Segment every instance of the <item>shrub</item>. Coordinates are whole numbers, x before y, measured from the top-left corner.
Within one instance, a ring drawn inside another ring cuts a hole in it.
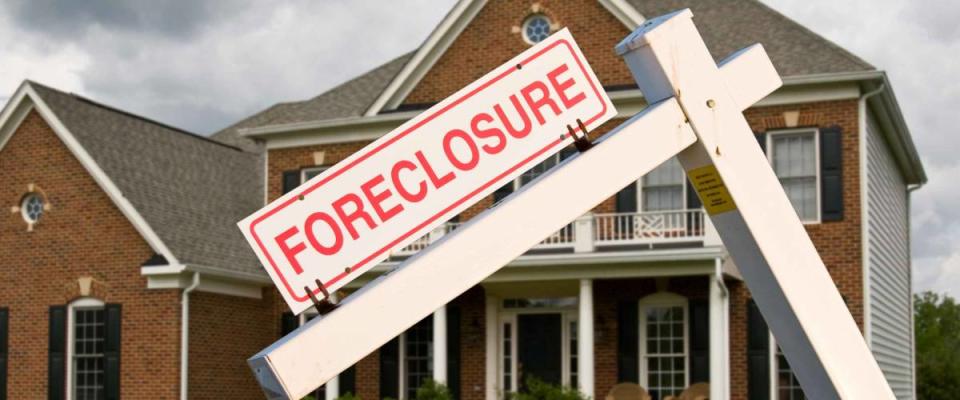
[[[587,398],[574,388],[564,387],[544,382],[535,378],[529,378],[525,380],[526,388],[525,392],[513,393],[509,396],[510,400],[587,400]]]
[[[452,396],[447,386],[436,382],[431,379],[427,379],[416,391],[416,400],[452,400]]]

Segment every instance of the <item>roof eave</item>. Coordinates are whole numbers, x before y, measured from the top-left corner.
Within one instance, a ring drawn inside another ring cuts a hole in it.
[[[929,181],[909,129],[904,118],[903,113],[886,73],[878,70],[879,76],[873,80],[863,82],[866,89],[881,89],[878,95],[867,100],[868,106],[877,111],[875,114],[887,139],[891,142],[891,150],[900,165],[907,183],[911,185],[921,185]]]

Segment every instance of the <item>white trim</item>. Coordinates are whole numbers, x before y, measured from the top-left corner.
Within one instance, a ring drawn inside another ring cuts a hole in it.
[[[870,277],[869,242],[869,179],[868,168],[866,96],[862,96],[858,102],[858,143],[860,200],[861,212],[860,219],[861,259],[862,283],[863,321],[864,338],[869,348],[873,349],[871,321]]]
[[[178,260],[164,243],[108,176],[62,123],[33,88],[29,82],[24,82],[17,91],[5,108],[0,121],[0,127],[5,127],[11,120],[11,116],[18,115],[14,111],[20,107],[23,100],[28,99],[39,114],[97,183],[149,245],[153,251],[164,256],[170,264],[179,264]],[[3,131],[6,137],[0,137],[0,151],[15,130]],[[17,123],[22,122],[22,116]]]
[[[65,356],[66,370],[65,383],[66,393],[65,400],[71,400],[73,397],[73,367],[74,343],[75,333],[73,312],[78,308],[105,308],[105,303],[101,300],[90,297],[85,297],[74,300],[66,306],[67,319],[66,323],[67,335],[66,358]]]
[[[332,166],[325,165],[323,166],[315,166],[311,167],[301,168],[300,175],[300,183],[302,184],[308,180],[306,173],[316,171],[318,174],[323,172],[325,170],[330,168]]]
[[[623,0],[599,0],[599,3],[618,19],[621,23],[631,31],[635,30],[638,26],[644,22],[647,19],[632,6],[628,4]]]
[[[816,218],[812,220],[804,220],[801,216],[801,221],[804,225],[817,224],[822,223],[822,212],[821,173],[820,132],[819,128],[804,127],[806,128],[797,128],[773,130],[767,132],[765,139],[766,156],[771,166],[773,166],[774,149],[772,145],[774,136],[779,135],[813,134],[814,139],[815,165],[815,180],[816,198],[815,202],[816,210]]]
[[[258,299],[262,298],[262,288],[271,285],[269,278],[265,276],[229,271],[209,267],[190,265],[167,265],[163,266],[141,266],[141,275],[147,277],[147,289],[185,289],[191,286],[193,273],[199,273],[203,278],[196,290],[202,292],[221,294],[233,296]]]
[[[639,366],[638,370],[640,375],[638,381],[642,387],[649,388],[648,378],[646,342],[647,321],[645,309],[653,307],[682,307],[683,311],[683,329],[684,350],[683,354],[684,362],[684,383],[681,387],[689,387],[690,371],[689,326],[690,322],[689,309],[689,301],[686,297],[670,292],[658,292],[640,299],[638,302],[638,339],[639,355],[638,360]]]

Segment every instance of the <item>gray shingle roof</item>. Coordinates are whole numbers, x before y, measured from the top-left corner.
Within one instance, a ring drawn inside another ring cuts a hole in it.
[[[413,55],[412,52],[394,59],[372,70],[308,100],[297,102],[279,103],[218,132],[210,137],[229,143],[248,145],[250,140],[239,136],[236,130],[245,128],[351,117],[361,116],[377,98]]]
[[[258,163],[259,155],[230,146],[73,95],[31,82],[31,86],[119,189],[180,262],[247,273],[263,274],[262,268],[236,226],[236,222],[262,207],[262,165]]]
[[[649,18],[685,8],[690,8],[694,15],[694,21],[715,59],[719,60],[738,50],[755,43],[762,43],[781,76],[790,76],[872,70],[876,68],[856,56],[757,0],[628,0],[640,13]]]

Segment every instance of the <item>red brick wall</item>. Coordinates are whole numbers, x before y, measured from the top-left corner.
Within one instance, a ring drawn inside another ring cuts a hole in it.
[[[856,99],[797,105],[753,108],[745,112],[752,127],[756,132],[766,132],[786,127],[783,115],[784,111],[800,111],[799,125],[824,127],[838,125],[842,130],[844,202],[844,218],[840,221],[806,225],[807,231],[846,302],[851,313],[858,326],[863,330],[863,290],[859,166],[860,162],[859,145],[858,107]],[[731,400],[746,399],[746,309],[749,296],[747,288],[741,283],[735,283],[730,286],[731,342]]]
[[[140,265],[154,253],[132,226],[37,113],[32,111],[0,151],[0,200],[5,210],[19,203],[29,183],[35,183],[45,191],[52,207],[30,233],[20,214],[4,211],[0,217],[0,305],[10,308],[8,393],[11,398],[45,398],[47,391],[48,309],[52,305],[63,305],[79,296],[78,277],[93,277],[93,295],[105,302],[122,304],[121,394],[124,399],[176,398],[178,392],[179,340],[179,290],[146,290],[146,280],[140,274]]]
[[[405,103],[412,104],[437,102],[470,83],[529,47],[518,32],[513,32],[513,27],[520,27],[525,17],[532,13],[532,4],[538,4],[544,14],[561,27],[569,28],[598,77],[605,86],[635,84],[625,65],[613,50],[615,45],[629,33],[628,29],[598,2],[594,0],[561,0],[515,1],[493,0],[488,2],[409,95]]]
[[[190,293],[189,360],[188,394],[191,399],[245,399],[258,400],[264,397],[246,362],[247,359],[280,338],[280,317],[273,312],[274,288],[264,288],[264,299],[253,299],[209,293],[197,292]]]

